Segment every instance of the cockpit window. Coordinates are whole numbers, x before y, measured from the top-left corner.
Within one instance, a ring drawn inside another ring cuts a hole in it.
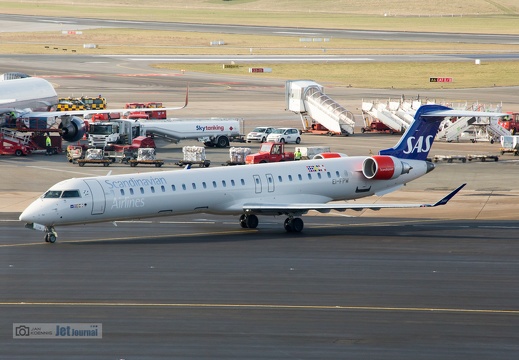
[[[78,190],[69,190],[67,191],[63,191],[62,198],[79,198],[80,196],[80,194]]]
[[[60,198],[62,191],[50,190],[46,192],[43,197],[46,198]]]

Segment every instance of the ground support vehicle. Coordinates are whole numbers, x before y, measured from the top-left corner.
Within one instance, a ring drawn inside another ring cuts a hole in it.
[[[435,155],[433,159],[433,162],[445,161],[449,163],[451,163],[455,160],[460,161],[463,163],[465,163],[467,161],[467,157],[462,155]]]
[[[72,163],[77,163],[77,160],[80,159],[84,158],[85,153],[88,148],[88,146],[84,145],[71,145],[67,146],[67,153],[66,151],[68,161]]]
[[[176,163],[177,165],[182,166],[188,166],[197,165],[200,167],[210,167],[210,160],[206,159],[205,151],[205,147],[195,146],[184,146],[183,149],[184,159]]]
[[[514,156],[517,156],[519,151],[519,135],[511,135],[509,136],[501,136],[500,141],[501,141],[501,145],[500,152],[502,156],[505,153],[513,153]]]
[[[162,110],[163,106],[162,102],[150,102],[146,103],[128,103],[125,105],[125,109],[135,109],[138,111],[132,111],[125,114],[125,117],[129,119],[137,119],[135,118],[144,119],[153,119],[158,120],[167,118],[166,110]]]
[[[366,124],[370,124],[361,129],[362,134],[363,133],[367,132],[378,133],[386,133],[395,134],[396,132],[385,124],[378,120],[374,120],[370,122],[369,123],[366,119]]]
[[[496,155],[486,155],[475,154],[471,155],[468,155],[467,158],[468,161],[478,160],[482,162],[484,162],[488,160],[491,160],[497,162],[499,159],[500,158]]]
[[[204,143],[204,145],[214,147],[228,147],[231,141],[243,141],[243,136],[240,132],[243,122],[241,119],[231,119],[209,118],[210,119],[190,120],[169,119],[165,120],[135,121],[127,119],[120,119],[97,123],[95,122],[90,125],[89,138],[89,145],[101,148],[105,147],[109,144],[130,144],[137,136],[161,136],[176,143],[181,140],[190,139],[196,139]]]
[[[112,160],[104,156],[104,151],[101,149],[88,149],[86,152],[85,157],[76,160],[77,164],[81,167],[85,166],[85,164],[97,164],[102,165],[106,167],[110,165],[112,162]]]
[[[519,113],[517,112],[507,112],[508,116],[501,118],[498,120],[498,124],[505,128],[505,129],[510,131],[511,135],[516,135],[514,134],[519,133]]]
[[[28,155],[32,153],[33,149],[30,145],[30,135],[25,135],[22,137],[18,136],[16,131],[11,130],[7,129],[1,129],[0,136],[0,155],[15,155],[17,156]]]
[[[156,167],[160,167],[164,164],[163,160],[156,159],[155,150],[154,148],[139,148],[138,151],[137,158],[135,159],[131,159],[127,162],[129,163],[131,167],[135,167],[140,164],[149,165],[153,165]]]
[[[289,161],[294,161],[294,152],[284,152],[284,143],[267,142],[263,143],[260,149],[257,153],[247,155],[245,161],[246,164],[254,164],[274,162]]]
[[[56,111],[63,111],[86,110],[102,110],[106,109],[106,99],[100,96],[98,97],[86,97],[85,96],[78,98],[71,97],[63,98],[59,98]]]
[[[244,165],[246,157],[251,153],[251,149],[249,148],[235,147],[231,147],[229,152],[230,154],[230,160],[223,164],[222,165],[226,166],[226,165],[230,166],[231,165]]]

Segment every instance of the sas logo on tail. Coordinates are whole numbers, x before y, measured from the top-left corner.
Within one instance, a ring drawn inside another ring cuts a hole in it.
[[[409,137],[407,140],[407,146],[406,150],[402,151],[406,154],[415,153],[429,152],[430,149],[433,142],[434,137],[433,135],[429,135],[424,138],[423,136],[418,137],[417,139],[413,136]],[[415,142],[414,144],[412,143]]]

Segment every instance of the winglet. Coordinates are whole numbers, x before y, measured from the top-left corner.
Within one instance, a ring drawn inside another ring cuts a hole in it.
[[[462,188],[466,186],[466,183],[464,183],[440,200],[434,204],[428,206],[434,207],[442,205],[444,205],[459,192]]]

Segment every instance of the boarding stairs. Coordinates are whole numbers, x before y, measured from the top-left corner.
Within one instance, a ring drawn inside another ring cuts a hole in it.
[[[311,132],[317,128],[322,129],[323,127],[328,134],[349,135],[354,133],[355,123],[355,119],[353,113],[349,111],[324,93],[323,87],[313,81],[307,80],[300,80],[296,81],[286,81],[286,93],[287,109],[300,115],[302,122],[304,131]]]

